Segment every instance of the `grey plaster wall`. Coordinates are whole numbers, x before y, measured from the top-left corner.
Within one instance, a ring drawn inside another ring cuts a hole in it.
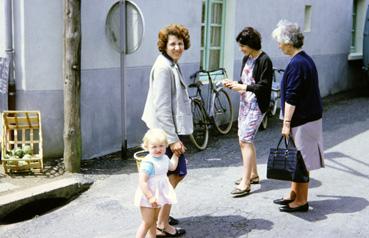
[[[48,90],[50,91],[43,90],[37,91],[39,90],[28,91],[18,90],[16,93],[17,106],[17,110],[26,110],[30,111],[35,110],[40,111],[41,115],[41,122],[43,137],[43,149],[45,157],[58,157],[62,155],[63,151],[63,124],[64,120],[63,105],[63,91],[59,90]]]
[[[81,122],[82,142],[83,158],[89,158],[99,156],[120,150],[121,148],[122,135],[121,122],[121,101],[120,70],[115,68],[111,69],[89,70],[82,70],[81,91]]]
[[[4,32],[5,25],[4,12],[3,8],[4,4],[4,0],[0,0],[0,4],[2,11],[0,11],[0,57],[4,57],[5,55],[5,47],[4,43],[5,39],[5,30]]]
[[[125,62],[126,100],[126,139],[122,137],[123,126],[122,121],[120,58],[120,54],[111,47],[105,35],[105,20],[110,7],[116,2],[110,0],[100,4],[99,0],[82,1],[82,28],[83,32],[82,45],[82,83],[81,87],[83,104],[81,106],[82,113],[83,155],[86,159],[120,150],[125,139],[129,147],[139,146],[143,135],[147,129],[141,118],[148,88],[148,82],[151,66],[159,53],[156,45],[158,32],[163,27],[172,23],[179,23],[189,27],[191,34],[191,48],[185,52],[180,62],[185,77],[199,68],[198,64],[200,57],[201,3],[197,2],[156,0],[154,4],[150,4],[146,1],[141,0],[133,1],[141,8],[145,22],[145,33],[142,45],[136,52],[125,56]],[[97,10],[96,3],[101,6]],[[172,9],[182,9],[177,11]]]
[[[293,22],[297,22],[302,30],[304,26],[304,13],[306,5],[311,5],[312,9],[311,26],[311,30],[304,33],[305,39],[303,48],[314,60],[317,66],[320,79],[320,87],[322,96],[325,96],[349,89],[358,84],[359,77],[352,75],[355,71],[351,69],[351,65],[347,58],[350,52],[351,38],[352,12],[352,3],[350,4],[345,0],[330,0],[326,1],[312,0],[282,0],[278,1],[237,1],[236,14],[236,27],[238,32],[244,27],[249,25],[254,27],[260,31],[263,39],[263,50],[267,52],[272,59],[275,67],[285,68],[289,61],[289,57],[285,55],[279,50],[278,45],[272,38],[271,34],[280,19],[286,19]],[[243,55],[236,51],[235,68],[239,68],[241,59]],[[235,69],[235,75],[238,77],[239,70]],[[262,14],[254,9],[263,9]]]

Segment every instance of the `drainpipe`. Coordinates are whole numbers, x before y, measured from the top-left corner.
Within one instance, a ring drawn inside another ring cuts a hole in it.
[[[9,64],[9,72],[8,93],[8,110],[15,110],[16,108],[16,87],[14,73],[14,59],[13,36],[13,0],[4,0],[4,7],[5,13],[4,11],[5,21],[5,52],[10,63]]]
[[[126,90],[125,69],[125,65],[126,43],[126,4],[125,0],[120,0],[120,55],[120,64],[121,86],[121,99],[122,121],[121,119],[122,125],[122,140],[123,138],[121,152],[122,153],[121,157],[125,159],[127,156],[128,149],[127,148],[127,138],[126,115],[126,109],[127,111],[126,102]]]

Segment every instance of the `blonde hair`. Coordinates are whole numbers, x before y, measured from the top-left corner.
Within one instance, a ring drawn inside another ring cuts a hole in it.
[[[143,149],[148,150],[149,143],[150,144],[162,143],[166,145],[167,147],[168,143],[167,135],[164,130],[156,128],[152,128],[154,129],[149,129],[145,134],[143,138],[143,142],[141,146]]]

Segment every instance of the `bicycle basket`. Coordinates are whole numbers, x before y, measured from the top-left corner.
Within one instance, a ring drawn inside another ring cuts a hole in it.
[[[139,171],[141,162],[145,157],[148,153],[148,151],[142,150],[140,151],[139,151],[135,153],[134,154],[134,159],[135,159],[138,171]]]
[[[200,71],[196,73],[196,76],[195,81],[197,80],[201,82],[203,84],[209,84],[209,79],[210,77],[208,72],[206,71]]]
[[[212,71],[209,71],[209,74],[211,79],[213,83],[213,84],[217,84],[217,83],[222,81],[223,79],[227,78],[227,74],[224,68],[220,68]]]

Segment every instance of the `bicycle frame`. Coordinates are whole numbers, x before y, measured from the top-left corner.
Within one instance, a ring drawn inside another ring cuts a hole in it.
[[[198,99],[203,106],[206,112],[208,120],[214,115],[214,102],[217,91],[218,93],[223,87],[221,85],[216,83],[228,76],[224,68],[220,68],[212,71],[208,71],[200,70],[195,73],[190,77],[195,82],[189,85],[190,88],[196,87],[196,92],[195,96],[190,97],[193,101]],[[204,85],[204,82],[208,82],[209,86],[208,95],[206,101],[202,93],[201,87]],[[201,77],[206,78],[201,80]]]
[[[228,94],[224,90],[219,80],[219,75],[221,81],[226,75],[225,69],[219,69],[214,71],[198,71],[190,77],[194,82],[187,87],[192,88],[196,88],[196,92],[194,96],[190,96],[193,116],[194,130],[190,137],[191,140],[196,147],[201,150],[205,149],[207,147],[209,135],[209,125],[212,124],[217,131],[222,134],[227,134],[230,130],[232,126],[233,116],[232,104]],[[202,86],[206,83],[208,83],[208,94],[203,96]],[[216,81],[218,76],[218,84]]]
[[[280,93],[280,83],[282,76],[283,78],[284,69],[273,68],[273,80],[272,84],[271,101],[271,108],[270,112],[272,116],[274,116],[278,107],[279,107]],[[278,74],[278,78],[277,76]]]

